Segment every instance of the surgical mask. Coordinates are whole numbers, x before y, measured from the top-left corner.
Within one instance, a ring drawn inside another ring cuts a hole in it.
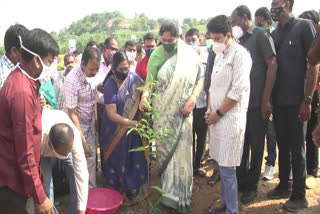
[[[189,46],[193,49],[193,50],[198,51],[198,47],[197,43],[194,43]]]
[[[244,34],[244,33],[241,27],[237,26],[235,26],[232,28],[232,32],[235,39],[239,40]]]
[[[137,52],[136,54],[136,52],[132,52],[126,51],[126,56],[127,54],[128,59],[130,62],[134,60],[136,57]]]
[[[213,44],[213,40],[212,39],[208,39],[207,41],[206,39],[206,44],[207,48],[211,48],[212,44]]]
[[[53,152],[56,158],[63,160],[65,160],[69,157],[70,153],[66,156],[61,155],[56,152],[54,148],[53,151]]]
[[[44,63],[39,55],[35,53],[23,46],[21,37],[19,36],[18,36],[20,43],[21,48],[33,55],[38,57],[42,65],[42,71],[39,77],[35,79],[36,78],[31,78],[31,79],[35,81],[39,80],[41,84],[43,84],[47,81],[50,80],[51,76],[52,75],[53,75],[57,68],[55,66],[53,62],[50,67],[44,64]],[[28,75],[26,76],[30,78],[31,77]],[[26,74],[26,72],[24,72],[22,73]],[[20,70],[23,70],[20,68],[19,66]]]
[[[176,42],[168,44],[163,44],[163,46],[166,52],[170,53],[174,50],[176,46]]]
[[[129,72],[123,73],[124,72],[120,72],[116,70],[115,71],[114,73],[115,75],[118,79],[123,81],[124,80],[127,78]]]
[[[213,42],[212,49],[216,54],[222,53],[227,47],[226,46],[224,43],[223,41],[223,43],[217,42]]]
[[[277,8],[271,8],[270,11],[271,16],[273,21],[277,22],[278,21],[279,21],[280,14],[283,12],[283,6],[286,4],[284,3],[283,5]]]
[[[147,56],[150,57],[152,53],[152,52],[155,50],[151,48],[146,50],[145,51]]]

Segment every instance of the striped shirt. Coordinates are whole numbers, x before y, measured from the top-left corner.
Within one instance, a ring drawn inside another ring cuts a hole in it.
[[[3,55],[0,59],[0,87],[1,89],[3,85],[8,76],[11,72],[12,70],[15,66],[6,55]]]
[[[211,78],[210,95],[210,101],[211,111],[215,111],[220,108],[226,98],[227,97],[238,102],[227,113],[214,124],[209,126],[210,130],[210,156],[218,162],[219,166],[230,167],[240,166],[244,141],[244,137],[246,125],[246,115],[248,107],[250,92],[250,73],[252,62],[250,55],[247,50],[238,44],[235,43],[222,53],[216,56]]]
[[[68,109],[72,109],[76,108],[81,130],[85,136],[90,132],[95,133],[94,107],[95,102],[96,88],[91,89],[91,86],[86,79],[86,75],[82,70],[79,63],[65,78],[64,85],[64,89],[65,103],[64,108],[67,113]]]

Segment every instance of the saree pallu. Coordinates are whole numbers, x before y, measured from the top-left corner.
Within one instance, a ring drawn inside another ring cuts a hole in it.
[[[162,182],[162,189],[167,193],[161,196],[161,203],[183,213],[191,211],[192,183],[193,174],[192,153],[193,136],[192,135],[192,114],[186,117],[180,114],[180,110],[191,95],[196,84],[200,77],[201,70],[201,66],[199,58],[195,51],[185,44],[182,40],[178,40],[176,53],[166,59],[163,63],[158,65],[157,79],[158,83],[158,88],[154,91],[161,97],[162,103],[153,98],[152,104],[154,108],[160,112],[160,117],[154,120],[154,129],[159,132],[161,128],[170,128],[178,138],[170,138],[163,142],[156,142],[157,161],[160,167],[164,169],[161,176]],[[157,55],[157,52],[164,51],[163,47],[160,46],[156,51],[155,56]],[[154,66],[151,60],[151,66]]]
[[[147,163],[143,152],[129,152],[129,150],[139,147],[142,145],[139,135],[134,131],[127,135],[127,130],[126,130],[107,160],[105,160],[104,165],[105,185],[113,188],[130,198],[138,195],[141,187],[147,180]],[[140,96],[141,92],[137,90],[137,88],[143,86],[144,83],[138,75],[133,72],[130,72],[127,78],[120,88],[118,88],[114,80],[110,77],[106,81],[104,88],[105,104],[116,104],[117,108],[117,113],[123,117],[128,118],[132,111],[137,111],[133,109],[135,103],[140,101]],[[109,119],[105,110],[103,114],[100,142],[104,153],[107,151],[111,143],[117,135],[121,127]],[[110,99],[110,95],[113,99],[112,103],[107,103]],[[135,113],[134,120],[137,120],[138,113]]]

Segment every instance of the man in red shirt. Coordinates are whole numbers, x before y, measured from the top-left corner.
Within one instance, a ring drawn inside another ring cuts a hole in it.
[[[41,182],[39,174],[39,169],[42,129],[41,128],[41,108],[38,96],[38,92],[40,85],[39,80],[44,76],[40,73],[52,72],[51,65],[54,60],[54,56],[58,56],[59,48],[56,42],[50,34],[40,29],[34,29],[27,34],[20,42],[21,47],[22,59],[21,63],[11,72],[0,92],[0,167],[0,207],[1,213],[19,214],[32,213],[27,207],[31,197],[37,205],[40,214],[54,213],[53,207],[51,202],[46,195]]]
[[[143,37],[144,41],[144,47],[146,54],[144,58],[137,63],[136,69],[136,73],[145,81],[146,81],[147,72],[147,68],[148,62],[152,52],[157,46],[157,37],[152,33],[148,33]]]

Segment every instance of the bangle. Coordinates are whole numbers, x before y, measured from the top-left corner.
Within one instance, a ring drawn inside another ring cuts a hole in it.
[[[224,114],[221,113],[219,109],[218,110],[217,108],[216,113],[219,117],[223,117]]]

